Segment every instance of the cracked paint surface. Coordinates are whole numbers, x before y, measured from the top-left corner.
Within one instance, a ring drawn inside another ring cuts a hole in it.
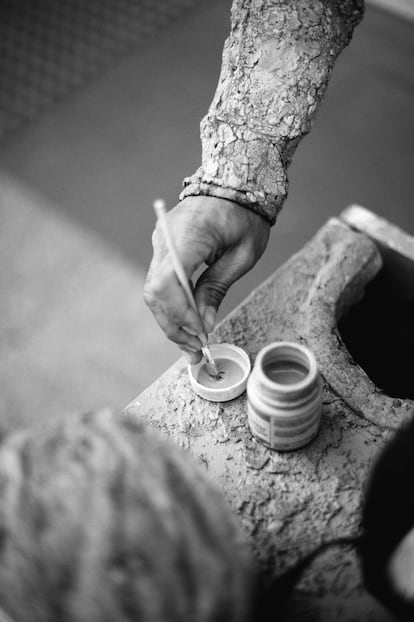
[[[414,401],[390,398],[378,390],[364,372],[351,358],[337,331],[336,318],[363,295],[363,289],[381,267],[381,258],[375,245],[367,236],[353,231],[339,219],[331,219],[302,250],[297,253],[256,290],[217,327],[212,341],[234,343],[244,349],[253,360],[260,349],[272,341],[291,340],[305,344],[314,352],[324,378],[323,403],[320,432],[309,445],[297,451],[284,453],[273,451],[256,441],[248,427],[246,394],[226,403],[212,403],[199,398],[191,389],[186,368],[180,360],[143,393],[129,408],[129,412],[155,426],[198,461],[223,492],[233,512],[239,518],[265,584],[323,541],[343,536],[354,536],[359,533],[360,503],[371,464],[394,430],[414,413]],[[350,548],[328,550],[316,560],[295,589],[287,619],[291,622],[371,621],[384,622],[390,620],[364,589],[357,556]]]
[[[326,90],[335,60],[351,38],[354,29],[363,16],[363,4],[361,0],[328,0],[310,3],[306,0],[283,1],[255,0],[234,0],[231,12],[231,32],[224,46],[222,68],[216,92],[208,112],[201,123],[202,165],[192,176],[185,179],[181,198],[192,195],[209,195],[235,201],[259,213],[273,224],[287,194],[288,183],[287,169],[297,145],[310,129]]]

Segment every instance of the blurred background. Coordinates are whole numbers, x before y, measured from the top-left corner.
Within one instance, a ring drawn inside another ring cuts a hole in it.
[[[0,0],[0,426],[5,430],[73,412],[109,406],[121,409],[179,358],[179,351],[165,339],[141,300],[145,276],[151,257],[151,234],[154,226],[153,199],[162,196],[171,208],[177,201],[183,177],[193,172],[200,161],[199,124],[213,96],[220,68],[222,47],[229,30],[230,0],[72,0],[62,3],[51,0]],[[329,217],[337,215],[350,203],[359,203],[414,234],[413,192],[414,4],[411,0],[379,0],[367,3],[366,16],[337,63],[328,92],[312,133],[300,144],[290,170],[290,195],[273,231],[266,254],[253,271],[233,287],[220,310],[221,319],[308,240]]]

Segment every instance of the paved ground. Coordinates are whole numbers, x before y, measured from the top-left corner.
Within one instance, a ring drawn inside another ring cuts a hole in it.
[[[32,420],[41,421],[75,411],[108,406],[120,409],[135,396],[138,387],[144,388],[177,357],[174,348],[160,339],[154,339],[155,323],[139,297],[144,283],[142,273],[129,265],[121,255],[108,247],[96,234],[82,230],[32,191],[18,187],[5,176],[0,175],[0,211],[2,219],[0,230],[0,289],[7,294],[0,297],[0,433],[10,427],[16,428]]]
[[[154,220],[151,204],[154,198],[162,195],[171,206],[177,199],[182,178],[197,166],[199,158],[198,124],[207,107],[217,82],[222,45],[228,30],[229,0],[211,0],[151,40],[107,74],[14,137],[0,148],[0,166],[7,178],[0,204],[1,234],[4,245],[0,286],[2,298],[8,300],[7,314],[2,314],[0,382],[3,394],[0,416],[37,417],[41,409],[59,414],[75,409],[100,406],[103,400],[122,407],[177,358],[175,349],[165,341],[141,303],[142,284],[151,253],[150,238]],[[414,25],[368,6],[366,17],[338,64],[316,126],[297,151],[291,170],[289,199],[273,233],[266,255],[255,270],[236,285],[223,306],[221,317],[296,250],[332,215],[339,213],[349,203],[358,202],[413,232],[413,79]],[[74,271],[70,257],[87,257],[90,251],[92,258],[85,273],[79,267],[76,289],[65,290],[65,285]],[[40,331],[38,309],[48,310]],[[116,294],[102,281],[117,282]],[[105,353],[101,342],[110,334]],[[100,375],[90,372],[95,365],[101,368]],[[45,278],[44,255],[49,263]],[[77,311],[65,313],[68,305]],[[25,313],[19,306],[24,297]],[[15,339],[10,342],[10,325]]]

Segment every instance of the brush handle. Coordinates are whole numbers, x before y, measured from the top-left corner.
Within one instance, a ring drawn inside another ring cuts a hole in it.
[[[161,227],[166,244],[168,250],[171,258],[176,275],[186,294],[189,302],[202,323],[199,311],[191,288],[178,254],[167,223],[165,205],[163,199],[156,199],[153,205],[156,215]],[[217,378],[219,371],[208,347],[208,338],[206,332],[204,331],[198,336],[202,344],[202,352],[207,361],[209,372],[213,376]]]
[[[178,254],[167,223],[167,213],[165,209],[165,202],[161,199],[157,199],[154,203],[154,210],[160,224],[167,248],[170,255],[174,270],[178,280],[186,294],[189,302],[199,318],[201,323],[203,323],[189,282]],[[214,376],[218,376],[219,371],[207,344],[208,342],[207,334],[204,330],[198,337],[200,339],[202,347],[201,350],[207,361],[209,368],[209,373]]]
[[[161,199],[157,199],[153,205],[155,212],[160,224],[166,244],[167,248],[169,252],[176,275],[187,296],[189,302],[196,313],[201,320],[198,308],[191,288],[178,254],[167,223],[165,205],[164,201]],[[207,336],[203,330],[202,336],[204,341],[203,346],[207,344]]]
[[[162,230],[163,234],[172,262],[175,272],[180,283],[183,288],[192,307],[198,314],[198,309],[190,286],[178,254],[167,223],[165,206],[164,201],[159,199],[154,202],[154,208]]]

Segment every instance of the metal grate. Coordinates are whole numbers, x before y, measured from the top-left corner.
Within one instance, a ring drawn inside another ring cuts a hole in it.
[[[53,105],[100,75],[130,52],[147,37],[152,35],[179,17],[185,11],[204,0],[0,0],[0,142],[4,140]]]

